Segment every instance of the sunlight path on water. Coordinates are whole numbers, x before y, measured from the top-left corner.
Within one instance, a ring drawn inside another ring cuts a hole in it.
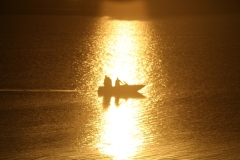
[[[101,57],[100,61],[102,69],[102,74],[107,75],[111,77],[113,81],[118,77],[120,80],[125,81],[130,84],[143,82],[146,70],[143,73],[142,70],[147,69],[144,63],[144,53],[147,49],[147,39],[141,39],[147,37],[139,37],[140,34],[142,34],[141,31],[146,29],[144,25],[140,22],[134,21],[135,22],[129,21],[112,20],[107,22],[107,25],[104,38],[102,44],[103,50],[98,57]]]
[[[124,82],[125,81],[129,84],[144,84],[148,78],[148,73],[151,69],[151,66],[147,60],[149,57],[145,53],[149,46],[149,35],[144,35],[149,33],[149,29],[145,23],[146,22],[134,21],[114,20],[110,20],[106,16],[100,21],[99,36],[100,40],[98,46],[100,48],[96,57],[96,61],[99,67],[94,70],[99,80],[98,86],[101,86],[103,81],[104,75],[107,75],[112,78],[113,84],[117,77]],[[141,109],[142,105],[140,100],[130,99],[126,100],[122,99],[118,100],[113,97],[109,99],[109,106],[104,106],[102,113],[100,110],[100,120],[98,125],[99,133],[97,137],[99,137],[96,147],[102,155],[116,159],[131,159],[140,153],[144,142],[144,131],[145,127],[140,121],[142,113]]]
[[[135,107],[132,107],[132,103],[133,102],[129,101],[120,107],[117,107],[112,103],[109,107],[107,111],[103,114],[102,127],[102,129],[100,133],[100,142],[98,145],[99,151],[104,154],[108,155],[114,158],[115,159],[128,159],[133,156],[137,154],[137,150],[141,147],[142,143],[143,140],[141,139],[142,135],[140,127],[141,127],[136,120],[136,117],[139,113],[139,108]]]
[[[136,84],[151,85],[151,77],[156,75],[152,74],[154,62],[154,44],[151,39],[153,29],[150,22],[144,21],[132,20],[130,21],[117,19],[110,15],[110,17],[101,17],[95,25],[96,30],[90,38],[92,42],[88,44],[90,49],[87,54],[87,58],[84,64],[89,70],[85,77],[89,89],[97,89],[98,87],[103,85],[104,76],[107,75],[112,79],[112,85],[118,77],[122,82],[126,82],[129,84]],[[106,96],[95,98],[96,95],[89,94],[87,99],[92,103],[91,110],[94,110],[93,120],[86,125],[93,127],[90,135],[87,137],[91,142],[91,146],[93,146],[102,158],[107,158],[117,160],[130,159],[134,159],[141,155],[146,147],[149,140],[150,139],[145,137],[153,137],[150,132],[150,129],[147,123],[148,119],[147,110],[146,106],[149,102],[145,100],[126,98]],[[140,92],[147,95],[149,89],[146,85]]]

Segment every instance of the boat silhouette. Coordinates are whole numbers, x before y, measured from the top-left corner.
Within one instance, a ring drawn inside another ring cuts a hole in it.
[[[137,95],[138,91],[139,90],[146,86],[144,85],[129,85],[125,84],[125,85],[116,86],[112,87],[100,86],[98,89],[98,94],[101,96],[105,95],[120,96],[133,96]]]
[[[108,107],[110,104],[111,97],[114,97],[115,99],[115,105],[117,106],[121,105],[119,103],[119,99],[126,99],[124,100],[133,99],[139,99],[144,98],[146,97],[137,91],[139,90],[145,86],[146,85],[121,85],[117,87],[108,87],[100,86],[98,89],[98,95],[99,97],[103,97],[103,105],[104,107]]]

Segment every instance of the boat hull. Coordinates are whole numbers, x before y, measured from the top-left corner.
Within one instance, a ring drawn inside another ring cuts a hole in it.
[[[100,86],[98,89],[98,94],[101,95],[126,95],[135,93],[139,90],[143,88],[146,85],[122,85],[118,87],[106,87]]]

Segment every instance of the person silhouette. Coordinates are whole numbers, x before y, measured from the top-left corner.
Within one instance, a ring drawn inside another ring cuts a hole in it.
[[[115,82],[115,87],[119,87],[120,85],[120,83],[123,83],[117,78]]]
[[[112,82],[111,78],[106,75],[105,76],[104,83],[104,87],[112,87]]]

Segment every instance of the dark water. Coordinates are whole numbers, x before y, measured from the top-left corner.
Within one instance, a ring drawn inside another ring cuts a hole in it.
[[[0,40],[0,159],[240,159],[240,88],[239,84],[240,76],[239,54],[240,46],[240,15],[212,15],[178,16],[164,17],[148,20],[120,20],[108,17],[59,16],[43,15],[1,15]],[[96,90],[102,84],[105,73],[114,79],[118,77],[130,84],[146,84],[145,88],[140,91],[146,98],[111,98],[99,97]]]

